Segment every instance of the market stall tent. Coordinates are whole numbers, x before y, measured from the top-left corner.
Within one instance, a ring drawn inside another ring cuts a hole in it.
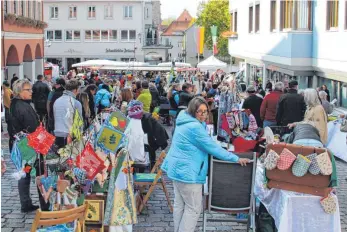
[[[116,67],[119,66],[127,66],[127,63],[123,62],[107,60],[87,60],[89,61],[80,62],[82,63],[73,64],[72,67],[95,67],[112,66]]]
[[[226,63],[221,61],[214,56],[213,55],[198,64],[197,66],[201,71],[205,71],[209,70],[214,71],[218,69],[223,69],[224,71],[227,67],[227,65]]]
[[[187,63],[175,62],[175,67],[191,67],[191,64]],[[170,67],[172,66],[172,62],[166,62],[164,63],[159,63],[158,66],[161,67]]]

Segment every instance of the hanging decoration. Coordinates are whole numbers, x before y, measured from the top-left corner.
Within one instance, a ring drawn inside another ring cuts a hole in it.
[[[45,130],[41,123],[39,127],[32,133],[27,136],[28,141],[28,145],[32,147],[35,151],[41,154],[46,155],[53,144],[55,140],[55,136],[52,135]]]
[[[125,135],[121,132],[108,126],[103,126],[98,136],[97,143],[97,145],[101,147],[104,151],[115,153],[117,150],[124,136]]]
[[[76,108],[74,115],[73,122],[72,126],[71,133],[72,138],[74,138],[78,141],[81,140],[82,136],[82,130],[84,123],[83,125],[83,120],[79,114],[78,110]]]
[[[217,31],[218,27],[213,25],[214,26],[211,26],[212,41],[213,43],[213,53],[214,55],[218,54],[217,41]]]

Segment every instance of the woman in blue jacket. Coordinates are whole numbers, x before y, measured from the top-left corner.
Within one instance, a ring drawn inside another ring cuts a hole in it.
[[[101,87],[101,89],[97,91],[95,98],[95,105],[99,112],[104,109],[107,108],[109,108],[111,104],[111,92],[110,94],[108,85],[103,84]],[[99,87],[100,89],[100,86]]]
[[[205,182],[208,168],[208,153],[221,160],[236,162],[244,166],[250,161],[247,159],[240,158],[232,153],[227,151],[213,141],[211,137],[207,134],[205,121],[208,115],[208,109],[207,102],[201,97],[197,97],[191,100],[186,111],[181,111],[177,118],[175,132],[170,149],[166,158],[163,163],[162,168],[173,181],[175,195],[174,206],[174,232],[194,232],[202,207],[202,187]]]

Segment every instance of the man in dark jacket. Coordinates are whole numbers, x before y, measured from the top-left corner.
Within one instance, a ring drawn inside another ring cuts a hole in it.
[[[13,86],[14,82],[18,80],[19,79],[16,74],[13,74],[13,76],[11,80],[11,88],[13,91]]]
[[[155,85],[155,83],[151,83],[153,82],[149,83],[149,90],[152,97],[152,99],[150,107],[150,112],[152,113],[155,107],[157,107],[159,104],[159,93]]]
[[[193,89],[194,86],[192,84],[188,83],[184,83],[182,86],[182,90],[179,95],[179,102],[178,106],[177,115],[179,114],[181,110],[183,110],[187,108],[190,101],[194,98]]]
[[[258,128],[259,127],[262,127],[262,121],[260,117],[260,108],[263,100],[262,98],[257,96],[256,93],[255,89],[252,85],[247,88],[247,92],[249,96],[250,97],[246,98],[243,104],[243,108],[245,109],[249,109],[255,118],[257,123]]]
[[[303,120],[306,109],[306,106],[303,95],[298,94],[297,88],[298,90],[298,82],[294,80],[289,83],[289,88],[287,93],[281,96],[277,106],[277,111],[276,118],[277,124],[282,126],[286,126],[291,123],[295,122],[299,122]]]
[[[9,123],[8,130],[10,137],[10,152],[12,149],[12,145],[14,141],[14,135],[22,131],[28,133],[34,132],[39,125],[39,121],[37,115],[34,110],[30,104],[32,97],[32,89],[30,81],[26,80],[19,80],[13,85],[14,98],[11,103],[9,115]],[[22,212],[29,212],[34,211],[40,207],[33,205],[30,195],[30,179],[31,181],[30,172],[25,175],[26,176],[18,181],[18,187]],[[40,159],[35,162],[38,165],[35,165],[36,171],[37,176],[43,175],[44,168],[43,157],[44,156],[40,155]],[[38,189],[39,195],[39,199],[42,210],[49,210],[49,203],[46,203],[44,200]]]
[[[47,113],[47,104],[48,96],[50,92],[50,90],[47,84],[42,81],[43,80],[43,76],[42,75],[38,75],[37,77],[37,81],[33,86],[32,93],[32,97],[33,101],[36,111],[39,116],[40,121],[43,121],[43,119],[46,119]]]

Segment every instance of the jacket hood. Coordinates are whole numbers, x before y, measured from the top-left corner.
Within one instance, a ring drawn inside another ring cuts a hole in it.
[[[199,123],[200,123],[197,119],[188,114],[185,110],[182,110],[179,114],[177,119],[176,121],[176,125],[181,125],[189,123],[194,123],[192,122]]]

